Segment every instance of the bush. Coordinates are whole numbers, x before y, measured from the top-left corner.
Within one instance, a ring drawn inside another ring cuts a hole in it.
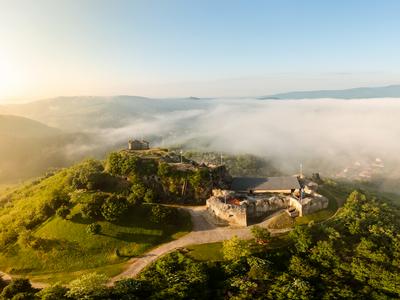
[[[0,299],[11,299],[18,294],[24,293],[26,297],[27,296],[30,295],[36,291],[32,288],[31,284],[28,279],[24,279],[20,278],[14,280],[8,285],[5,287],[0,295]],[[19,299],[29,299],[27,298],[21,298],[19,295]],[[32,298],[30,299],[33,299],[33,295]]]
[[[4,280],[2,275],[0,275],[0,292],[7,286],[7,282]]]
[[[147,282],[143,280],[139,280],[132,278],[127,278],[116,282],[113,289],[113,294],[116,299],[124,299],[128,300],[135,299],[147,299],[150,294],[151,290],[151,286]]]
[[[155,223],[159,224],[172,223],[178,221],[178,214],[176,209],[174,208],[169,207],[161,205],[152,205],[151,212],[150,220]]]
[[[268,231],[269,230],[256,225],[251,228],[251,231],[253,235],[256,242],[263,244],[268,242],[270,240],[271,236],[270,232]]]
[[[40,292],[36,293],[36,297],[40,299],[41,300],[67,300],[66,293],[68,292],[68,288],[64,287],[60,284],[56,284],[42,289]]]
[[[70,214],[70,209],[66,206],[64,205],[59,208],[58,208],[56,212],[57,216],[58,216],[63,219],[66,219],[69,214]]]
[[[101,229],[101,225],[97,223],[91,223],[93,224],[89,224],[86,229],[87,233],[95,235],[100,233],[102,228]]]
[[[228,240],[224,241],[222,250],[224,258],[227,260],[235,260],[248,256],[252,253],[250,244],[248,241],[240,239],[236,236],[235,236]]]
[[[146,193],[146,188],[142,182],[136,182],[132,185],[131,190],[131,192],[128,198],[128,202],[133,205],[140,204],[142,203]]]
[[[106,285],[109,279],[104,274],[90,273],[70,282],[69,286],[70,290],[68,291],[66,295],[71,298],[76,299],[95,299],[105,297],[108,293]]]
[[[106,221],[113,222],[118,221],[126,212],[128,208],[127,202],[126,198],[122,197],[119,197],[112,195],[105,202],[102,206],[101,208],[101,212]]]
[[[145,201],[143,202],[150,203],[154,203],[155,198],[155,194],[153,190],[149,189],[148,189],[145,194],[143,200]]]
[[[73,169],[70,175],[70,184],[76,189],[92,189],[100,185],[102,178],[101,174],[104,169],[102,164],[98,161],[90,159],[77,166]]]
[[[95,192],[97,193],[93,193],[89,201],[82,203],[81,210],[84,216],[94,219],[100,219],[102,216],[101,209],[106,200],[109,196],[110,195],[105,193],[99,192]]]

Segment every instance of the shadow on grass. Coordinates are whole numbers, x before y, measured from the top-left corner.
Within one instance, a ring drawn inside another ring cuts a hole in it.
[[[72,222],[76,223],[89,225],[89,224],[93,223],[93,220],[88,218],[83,217],[81,213],[78,213],[74,215],[69,219]]]

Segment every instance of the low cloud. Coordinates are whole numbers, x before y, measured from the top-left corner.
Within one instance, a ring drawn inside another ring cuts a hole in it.
[[[333,170],[355,161],[369,160],[379,158],[392,165],[399,166],[400,144],[397,139],[400,135],[400,122],[398,121],[400,112],[400,99],[337,100],[337,99],[269,101],[253,99],[223,99],[219,100],[199,100],[201,104],[196,103],[193,109],[186,104],[185,109],[163,110],[137,118],[124,120],[128,125],[120,128],[104,129],[99,133],[104,141],[124,141],[131,137],[142,138],[152,138],[157,146],[182,145],[187,148],[200,148],[204,150],[234,153],[248,153],[268,158],[279,167],[289,171],[297,170],[299,164],[303,163],[313,171]]]

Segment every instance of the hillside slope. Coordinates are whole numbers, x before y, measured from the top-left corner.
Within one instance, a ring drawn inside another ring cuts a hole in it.
[[[86,141],[88,137],[81,134],[77,134],[65,133],[60,130],[30,119],[22,117],[9,115],[0,115],[0,140],[1,144],[0,151],[0,183],[9,183],[30,178],[41,174],[50,168],[56,168],[65,166],[69,164],[80,156],[72,153],[73,145]]]
[[[365,87],[348,89],[338,90],[327,90],[305,91],[298,91],[283,93],[276,94],[267,96],[259,97],[259,99],[311,99],[326,98],[349,99],[378,98],[396,98],[400,97],[400,85],[390,85],[392,86],[380,87]]]

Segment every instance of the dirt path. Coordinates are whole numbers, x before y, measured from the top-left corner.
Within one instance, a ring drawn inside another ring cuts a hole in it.
[[[182,208],[189,212],[191,216],[193,225],[193,231],[183,237],[157,247],[143,255],[132,259],[128,268],[120,274],[112,278],[111,283],[126,277],[135,277],[147,266],[162,256],[179,248],[195,244],[199,244],[219,242],[232,238],[234,236],[245,239],[251,238],[251,234],[250,227],[241,228],[229,227],[218,227],[209,222],[205,217],[206,211],[206,206],[200,207],[188,207]],[[269,220],[282,211],[280,211],[268,217],[268,218],[258,225],[265,227],[269,224]],[[290,231],[290,229],[284,229],[280,230],[270,230],[272,234],[276,234]]]
[[[127,277],[135,277],[146,267],[160,257],[179,248],[191,245],[218,242],[226,240],[236,236],[243,239],[247,239],[251,238],[251,227],[234,227],[230,226],[224,227],[219,227],[210,222],[206,215],[206,206],[196,207],[180,207],[190,213],[193,226],[193,230],[186,235],[178,239],[161,245],[138,257],[132,258],[129,262],[128,268],[120,274],[112,278],[109,284],[111,286],[114,282]],[[259,225],[263,227],[267,227],[270,220],[282,211],[278,211],[270,216]],[[49,285],[45,283],[35,282],[30,282],[34,288],[43,288]],[[290,231],[292,229],[288,228],[286,229],[282,229],[270,230],[271,234],[278,234]],[[11,280],[11,276],[5,273],[0,272],[0,276],[7,280]]]

